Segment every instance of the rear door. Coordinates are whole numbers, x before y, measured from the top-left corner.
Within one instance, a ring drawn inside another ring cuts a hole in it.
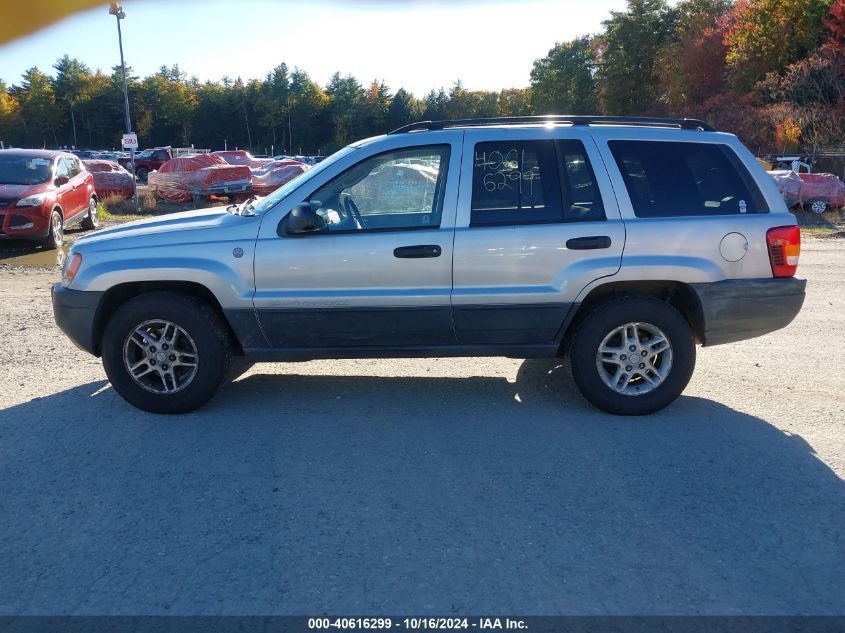
[[[452,302],[457,340],[461,344],[504,345],[549,344],[555,341],[566,316],[581,289],[597,278],[614,274],[619,269],[626,233],[607,174],[592,137],[583,129],[560,128],[474,129],[466,131],[456,226]]]
[[[256,294],[253,301],[262,327],[272,346],[290,348],[403,347],[451,344],[455,342],[449,302],[452,278],[452,246],[461,152],[462,132],[443,132],[424,141],[418,136],[403,134],[381,140],[377,148],[366,146],[307,185],[280,209],[269,212],[260,229],[255,261]],[[318,211],[324,226],[306,235],[278,235],[278,225],[293,205],[308,200]]]

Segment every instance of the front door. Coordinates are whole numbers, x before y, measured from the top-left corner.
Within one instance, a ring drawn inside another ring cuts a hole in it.
[[[57,160],[54,178],[65,177],[68,181],[58,186],[56,197],[63,211],[64,219],[67,220],[77,213],[78,201],[71,175],[71,164],[65,157],[61,157]]]
[[[614,274],[620,267],[625,235],[624,228],[609,180],[592,137],[584,130],[558,127],[517,130],[511,129],[479,129],[466,131],[461,190],[455,238],[453,308],[458,343],[474,345],[554,345],[568,312],[582,289],[597,278]]]
[[[73,210],[65,208],[66,218],[77,215],[87,210],[89,198],[89,194],[86,179],[87,172],[84,171],[78,157],[69,158],[62,159],[67,161],[69,168],[71,195],[73,202]]]
[[[452,247],[461,147],[461,132],[448,132],[438,144],[414,145],[409,138],[404,146],[374,154],[360,149],[361,159],[295,202],[308,201],[317,211],[321,226],[304,235],[277,235],[278,218],[263,221],[256,249],[254,304],[263,330],[273,348],[406,347],[452,344],[455,340],[451,317]]]

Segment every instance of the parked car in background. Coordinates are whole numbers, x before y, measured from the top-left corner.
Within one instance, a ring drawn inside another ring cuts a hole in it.
[[[104,369],[115,390],[130,403],[149,412],[174,413],[193,410],[210,399],[226,376],[231,357],[244,355],[248,361],[455,356],[569,357],[574,382],[588,401],[602,410],[621,415],[645,415],[669,405],[683,392],[694,370],[697,344],[711,346],[760,336],[788,325],[803,306],[806,281],[795,277],[800,253],[800,230],[772,181],[740,140],[696,120],[563,116],[416,123],[351,145],[266,197],[238,205],[174,214],[99,232],[76,241],[68,256],[62,283],[52,287],[55,320],[78,346],[102,358]]]
[[[98,159],[83,160],[84,167],[92,174],[96,193],[100,199],[116,196],[125,199],[133,198],[134,192],[134,186],[132,174],[115,161]]]
[[[797,173],[791,170],[774,170],[767,172],[773,179],[789,207],[799,207],[817,214],[824,213],[832,209],[845,207],[845,185],[835,174],[821,173]]]
[[[200,154],[198,155],[172,159],[163,164],[160,169],[149,174],[148,179],[149,187],[158,198],[170,201],[191,201],[200,202],[212,195],[233,196],[240,194],[247,194],[251,189],[251,173],[249,167],[242,165],[231,165],[220,157],[213,154]]]
[[[134,161],[136,178],[145,183],[150,172],[157,170],[168,161],[176,156],[171,147],[163,147],[159,148],[146,149],[136,154]]]
[[[280,161],[271,161],[261,168],[257,169],[251,167],[251,190],[255,195],[262,196],[268,195],[289,181],[310,169],[310,166],[294,160],[289,159]]]
[[[166,146],[143,150],[135,155],[135,173],[138,179],[145,183],[149,173],[160,168],[164,163],[173,158],[185,157],[209,153],[208,149],[199,149],[192,147],[177,147]]]
[[[255,157],[250,153],[244,150],[224,150],[222,151],[215,151],[210,154],[220,157],[228,163],[234,165],[243,165],[256,168],[265,166],[273,160],[266,158],[259,158]]]
[[[817,214],[825,213],[833,208],[841,208],[845,203],[845,185],[836,175],[827,173],[798,173],[802,181],[801,196],[801,203],[805,209]]]
[[[100,157],[101,152],[97,150],[68,150],[68,152],[76,156],[81,159],[92,159]]]
[[[250,170],[251,186],[251,192],[260,196],[268,195],[290,180],[310,169],[310,165],[289,157],[279,160],[275,159],[255,157],[245,150],[230,150],[228,151],[214,151],[211,155],[219,157],[233,165],[247,166]]]
[[[130,152],[122,151],[115,152],[116,158],[112,159],[117,162],[125,169],[131,173],[132,169],[132,161]]]
[[[63,242],[65,228],[77,224],[86,229],[96,229],[99,224],[97,213],[97,199],[92,176],[77,157],[67,152],[43,150],[12,149],[0,151],[0,238],[12,238],[38,240],[47,248],[58,248]]]

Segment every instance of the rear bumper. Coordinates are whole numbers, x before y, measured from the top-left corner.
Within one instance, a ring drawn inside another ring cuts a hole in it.
[[[196,191],[202,195],[223,195],[233,193],[248,193],[251,189],[251,183],[248,181],[238,181],[236,182],[224,182],[200,186]]]
[[[94,334],[94,326],[103,292],[83,291],[68,289],[58,283],[53,285],[51,292],[55,322],[77,347],[95,356],[99,355]]]
[[[806,280],[795,278],[772,278],[770,279],[726,280],[713,283],[691,284],[700,302],[703,319],[703,345],[709,346],[749,339],[781,329],[791,323],[802,307],[805,296]]]

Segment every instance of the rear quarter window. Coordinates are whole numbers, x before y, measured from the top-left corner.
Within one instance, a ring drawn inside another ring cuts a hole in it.
[[[608,145],[621,172],[637,217],[664,217],[751,214],[768,212],[768,207],[754,180],[733,150],[728,145],[713,143],[695,143],[656,141],[609,141]]]

